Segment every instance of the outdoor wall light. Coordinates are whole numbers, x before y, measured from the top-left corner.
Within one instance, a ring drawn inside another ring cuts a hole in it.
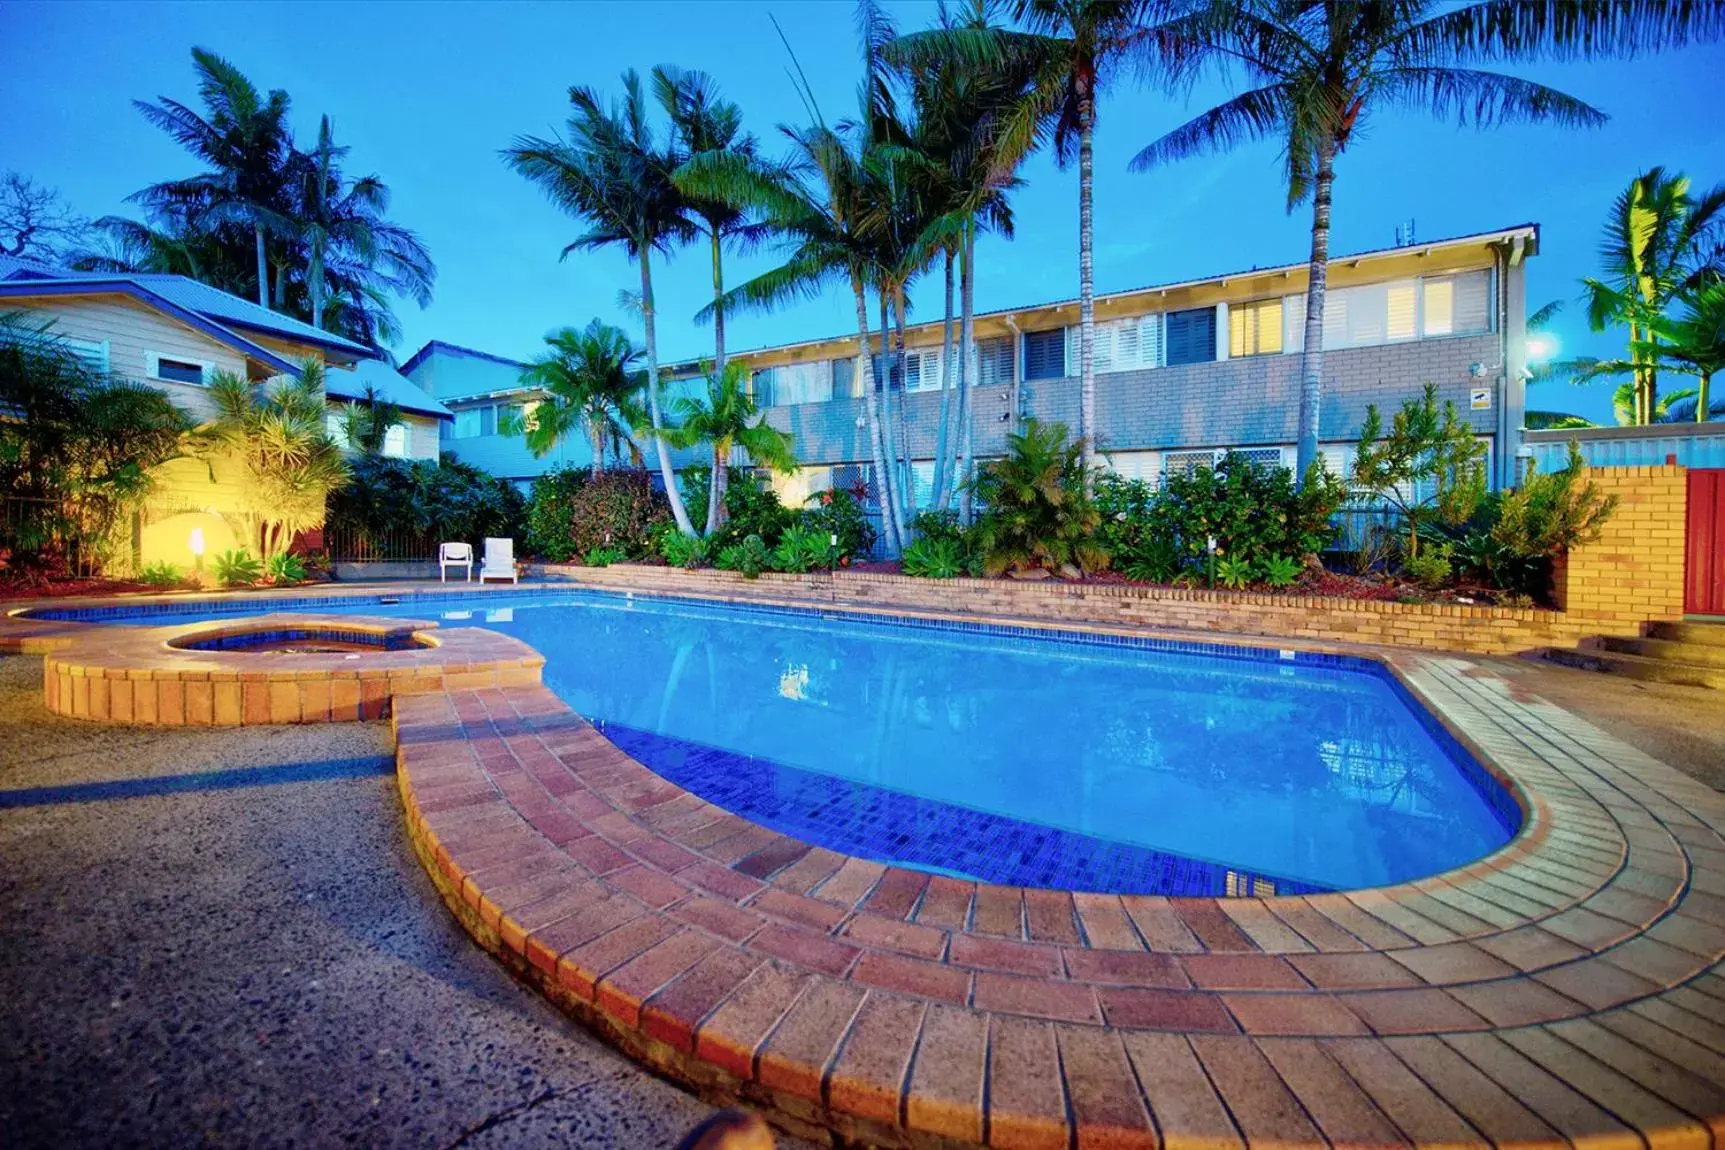
[[[1556,337],[1545,332],[1528,336],[1524,344],[1525,352],[1528,359],[1536,361],[1542,361],[1550,358],[1557,352],[1559,345]]]
[[[188,538],[188,547],[194,559],[194,566],[196,570],[201,571],[203,558],[205,551],[205,538],[203,528],[192,528]]]

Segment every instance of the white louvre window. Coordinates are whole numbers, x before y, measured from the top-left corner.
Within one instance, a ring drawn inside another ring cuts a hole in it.
[[[1095,325],[1093,333],[1093,364],[1095,372],[1102,373],[1151,368],[1159,365],[1160,333],[1160,316],[1152,315],[1105,322]],[[1080,362],[1081,332],[1078,327],[1068,328],[1067,362],[1075,364]]]
[[[405,458],[409,455],[411,442],[410,428],[404,423],[397,423],[389,427],[385,435],[382,451],[383,456],[394,458]]]
[[[1416,287],[1411,281],[1389,284],[1372,284],[1333,290],[1327,294],[1324,320],[1325,346],[1338,348],[1370,345],[1415,338]]]
[[[917,460],[911,462],[911,483],[914,507],[919,508],[926,508],[933,502],[934,460]]]
[[[1306,295],[1300,294],[1283,297],[1283,317],[1284,323],[1283,346],[1285,352],[1295,353],[1303,351],[1306,319]]]
[[[770,400],[757,399],[763,405],[786,405],[829,401],[833,395],[833,382],[832,365],[825,361],[780,366],[771,370],[772,384]]]
[[[481,433],[480,407],[467,407],[458,409],[454,413],[453,438],[458,439],[477,438]]]
[[[1319,457],[1329,475],[1346,480],[1351,474],[1357,449],[1357,444],[1334,444],[1320,446]]]
[[[65,350],[82,362],[90,370],[97,373],[106,374],[110,368],[110,356],[109,343],[105,341],[93,341],[69,338],[62,338],[61,343]]]
[[[1490,321],[1490,272],[1479,271],[1439,277],[1428,277],[1423,280],[1423,335],[1438,336],[1489,331]]]
[[[1154,483],[1160,478],[1161,472],[1160,464],[1161,453],[1154,451],[1124,451],[1110,453],[1105,457],[1111,470],[1116,474],[1127,479],[1143,480]]]
[[[906,349],[904,356],[904,389],[909,392],[940,390],[942,383],[941,349],[937,348],[916,350]]]

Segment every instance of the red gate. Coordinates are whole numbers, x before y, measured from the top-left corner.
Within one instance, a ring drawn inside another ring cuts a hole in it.
[[[1725,469],[1689,470],[1687,493],[1685,589],[1685,614],[1725,615]]]

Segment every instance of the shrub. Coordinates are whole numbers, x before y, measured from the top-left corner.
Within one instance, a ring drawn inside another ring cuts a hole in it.
[[[835,560],[828,536],[804,524],[793,524],[785,529],[772,553],[773,565],[777,570],[790,573],[804,573],[828,566]]]
[[[749,535],[759,535],[768,547],[776,546],[785,530],[798,520],[798,513],[785,507],[776,492],[752,473],[734,471],[724,493],[726,518],[718,534],[721,546],[739,542]]]
[[[1439,587],[1449,582],[1452,576],[1451,549],[1447,543],[1435,542],[1430,544],[1424,550],[1403,558],[1403,572],[1411,580],[1429,588]]]
[[[146,566],[137,574],[138,581],[146,585],[161,589],[173,588],[181,584],[185,577],[183,571],[173,564],[163,561]]]
[[[912,541],[902,552],[902,569],[905,574],[917,577],[941,579],[954,578],[966,573],[967,566],[960,541],[950,537],[929,537],[925,536]]]
[[[759,535],[749,535],[739,543],[731,544],[720,551],[714,565],[720,569],[741,573],[746,579],[753,579],[772,567],[772,555]]]
[[[1275,588],[1284,588],[1292,585],[1298,580],[1301,570],[1300,562],[1292,557],[1277,555],[1261,562],[1258,567],[1258,574],[1262,581]]]
[[[836,534],[838,555],[841,560],[870,553],[875,543],[876,533],[865,511],[863,501],[866,497],[866,489],[835,488],[810,495],[801,514],[800,521],[829,538]]]
[[[1479,441],[1473,428],[1461,420],[1452,401],[1438,405],[1436,385],[1427,384],[1420,399],[1406,401],[1394,417],[1390,432],[1384,436],[1377,405],[1368,405],[1351,479],[1354,488],[1400,510],[1406,519],[1405,556],[1409,561],[1417,557],[1422,533],[1432,534],[1440,524],[1457,527],[1472,517],[1485,495],[1484,444]]]
[[[1223,586],[1232,589],[1242,589],[1250,585],[1255,576],[1254,564],[1246,556],[1222,556],[1217,559],[1215,566],[1215,580]]]
[[[568,517],[562,530],[569,547],[568,556],[584,555],[597,548],[617,548],[630,557],[644,557],[655,552],[655,531],[670,522],[668,504],[653,488],[650,473],[644,470],[613,470],[588,479],[568,499]]]
[[[565,562],[581,554],[570,540],[569,526],[572,520],[574,497],[585,485],[589,477],[588,469],[564,467],[535,478],[532,483],[526,516],[524,546],[528,553],[555,562]]]
[[[249,584],[257,581],[263,574],[263,565],[245,549],[231,549],[214,556],[213,569],[218,581],[224,586],[233,586]]]
[[[265,572],[273,583],[288,584],[303,582],[308,577],[305,565],[298,556],[287,553],[278,553],[270,558],[265,565]]]
[[[351,480],[330,495],[324,524],[330,531],[365,538],[410,533],[434,542],[465,541],[477,545],[487,536],[520,537],[528,521],[526,501],[514,484],[454,459],[439,462],[359,455],[350,461]]]
[[[1043,568],[1057,572],[1070,567],[1080,571],[1105,569],[1110,556],[1095,536],[1101,517],[1085,490],[1081,442],[1070,440],[1066,426],[1027,419],[1020,431],[1009,434],[1007,456],[986,463],[976,478],[976,495],[986,510],[976,525],[976,542],[988,574]]]
[[[622,549],[614,547],[599,547],[589,551],[582,559],[584,565],[592,567],[604,567],[627,560],[628,556]]]
[[[710,540],[703,537],[686,535],[667,523],[659,530],[658,552],[668,565],[688,569],[695,569],[707,565]]]

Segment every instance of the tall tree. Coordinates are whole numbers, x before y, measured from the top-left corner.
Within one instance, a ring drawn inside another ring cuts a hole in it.
[[[677,528],[688,536],[696,534],[680,495],[667,441],[657,433],[664,427],[659,396],[659,371],[651,264],[654,251],[665,253],[696,235],[687,200],[672,179],[682,160],[672,141],[660,138],[650,122],[648,101],[638,74],[631,69],[623,74],[624,99],[609,108],[595,89],[571,87],[567,138],[519,136],[503,154],[510,167],[538,186],[554,204],[591,228],[564,249],[563,254],[619,246],[639,265],[640,300],[645,336],[648,410],[664,485]]]
[[[1273,139],[1282,144],[1289,210],[1311,199],[1312,223],[1296,464],[1302,476],[1317,458],[1323,363],[1323,334],[1333,190],[1337,160],[1361,135],[1374,112],[1387,108],[1414,111],[1486,129],[1510,121],[1550,122],[1565,126],[1598,126],[1606,116],[1581,100],[1541,84],[1480,66],[1538,59],[1592,59],[1716,37],[1725,27],[1725,6],[1688,0],[1484,0],[1457,8],[1427,0],[1213,0],[1164,26],[1156,41],[1172,74],[1190,76],[1209,67],[1244,76],[1245,90],[1149,144],[1131,162],[1135,170],[1256,140]]]
[[[713,295],[711,314],[714,331],[713,378],[724,379],[726,370],[723,255],[726,247],[745,252],[754,248],[766,234],[766,227],[743,208],[727,199],[694,195],[688,184],[689,165],[729,156],[747,164],[757,159],[758,147],[755,137],[743,131],[739,106],[720,97],[716,85],[706,73],[659,66],[651,74],[656,98],[671,122],[682,161],[673,177],[689,200],[689,211],[703,223],[709,241]],[[708,532],[713,529],[723,509],[727,470],[715,469],[709,488]]]
[[[68,252],[86,244],[91,228],[91,221],[73,211],[57,189],[37,182],[17,171],[7,171],[0,179],[0,255],[29,258],[55,265]]]
[[[605,445],[627,441],[633,446],[632,431],[647,420],[637,400],[643,384],[637,365],[642,355],[624,331],[595,318],[583,329],[564,327],[544,337],[549,350],[528,363],[520,375],[522,384],[546,393],[528,418],[508,421],[505,434],[521,434],[534,457],[542,457],[579,428],[587,433],[593,454],[590,471],[594,477],[604,472]]]
[[[1017,0],[1012,11],[1022,30],[994,27],[985,18],[902,38],[900,52],[903,59],[932,63],[942,57],[953,57],[972,69],[1023,76],[1023,96],[1000,118],[995,138],[996,170],[1010,171],[1051,133],[1056,161],[1062,168],[1076,159],[1079,178],[1078,216],[1080,323],[1080,435],[1083,471],[1087,484],[1094,471],[1098,436],[1095,415],[1093,229],[1094,138],[1099,98],[1127,65],[1143,65],[1154,59],[1155,34],[1150,22],[1163,5],[1155,0]]]
[[[380,315],[370,306],[377,298],[404,294],[425,308],[430,302],[437,269],[425,245],[414,232],[387,219],[391,192],[376,174],[349,180],[339,166],[350,149],[335,144],[330,118],[321,119],[317,143],[309,153],[295,152],[290,161],[289,201],[285,215],[275,216],[275,228],[297,240],[304,248],[304,281],[313,326],[323,328],[331,299],[354,320],[343,333],[375,344],[397,328],[386,302]]]
[[[721,373],[709,373],[704,397],[680,397],[671,404],[677,424],[662,432],[677,448],[690,449],[705,444],[710,448],[713,477],[708,486],[706,533],[713,533],[723,521],[724,511],[717,476],[730,467],[734,449],[741,449],[753,463],[782,472],[794,471],[797,463],[790,435],[768,424],[749,388],[749,368],[742,362],[733,362]]]
[[[1614,201],[1603,232],[1600,252],[1604,275],[1582,280],[1590,327],[1597,332],[1619,324],[1628,329],[1628,360],[1589,364],[1582,373],[1585,378],[1629,372],[1633,378],[1632,420],[1639,425],[1656,421],[1664,406],[1657,401],[1661,333],[1673,302],[1718,278],[1723,270],[1717,243],[1725,226],[1725,184],[1698,197],[1691,195],[1688,177],[1656,167],[1636,177]]]
[[[165,95],[156,102],[134,101],[140,112],[211,169],[191,177],[152,185],[130,198],[148,208],[210,222],[251,228],[255,247],[257,300],[262,307],[270,305],[265,229],[284,209],[291,140],[287,119],[290,101],[286,91],[272,89],[266,97],[230,62],[203,48],[192,50],[203,114]]]

